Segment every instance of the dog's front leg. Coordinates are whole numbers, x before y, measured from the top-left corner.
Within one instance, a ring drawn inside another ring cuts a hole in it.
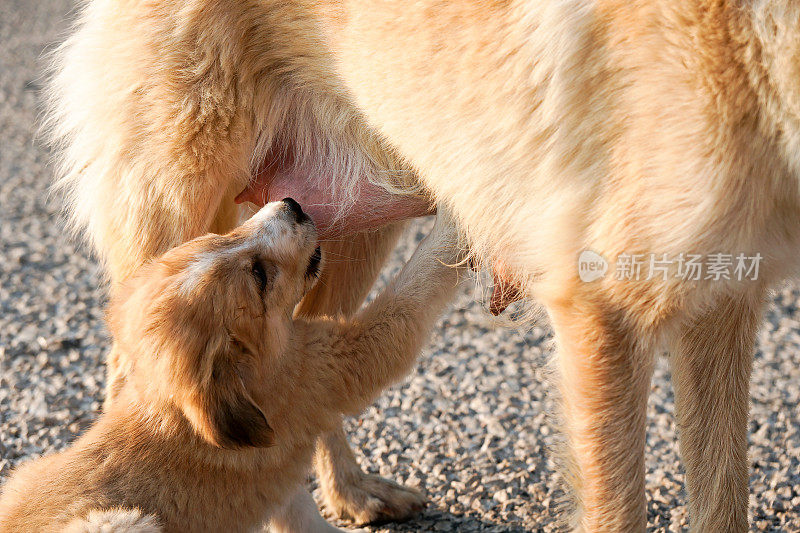
[[[652,350],[641,340],[639,328],[632,328],[621,311],[582,296],[571,296],[560,306],[551,306],[550,310],[559,350],[558,357],[559,382],[569,454],[567,468],[578,509],[575,526],[577,531],[630,533],[646,529],[645,469],[646,405],[653,368]]]
[[[364,472],[358,464],[341,426],[319,438],[314,463],[325,505],[340,517],[362,524],[383,520],[399,520],[408,518],[421,510],[426,499],[419,491],[404,487],[384,478]],[[310,318],[321,316],[350,316],[359,309],[395,244],[404,224],[400,223],[375,232],[363,233],[324,244],[324,253],[327,258],[320,280],[300,304],[297,314]]]
[[[681,334],[671,359],[682,457],[685,464],[692,531],[746,531],[748,527],[747,511],[748,499],[747,432],[749,397],[749,384],[756,333],[761,320],[763,302],[761,293],[726,297],[687,324]]]

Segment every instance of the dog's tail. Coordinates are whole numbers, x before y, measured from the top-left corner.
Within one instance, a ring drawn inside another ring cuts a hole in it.
[[[137,509],[128,509],[114,508],[116,509],[90,511],[86,517],[72,521],[65,529],[65,533],[159,533],[163,530],[158,526],[157,520],[151,515],[144,515]]]

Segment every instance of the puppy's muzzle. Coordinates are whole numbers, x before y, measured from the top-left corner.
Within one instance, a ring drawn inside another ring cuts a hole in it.
[[[298,202],[291,198],[286,198],[281,201],[290,209],[293,214],[297,223],[300,224],[310,221],[310,217],[302,210],[302,208]]]

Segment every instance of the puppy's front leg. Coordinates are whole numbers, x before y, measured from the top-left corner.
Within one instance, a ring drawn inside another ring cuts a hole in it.
[[[297,326],[302,340],[298,357],[302,358],[303,375],[298,375],[307,394],[325,395],[324,407],[333,413],[356,412],[364,408],[384,388],[404,375],[414,363],[416,355],[426,341],[433,322],[455,293],[462,268],[455,266],[460,260],[457,233],[450,222],[440,215],[432,232],[422,243],[397,277],[376,300],[352,320],[344,323],[326,322],[298,322]],[[308,384],[317,384],[321,388],[312,391]]]
[[[271,517],[269,528],[270,533],[345,533],[345,531],[331,525],[320,515],[317,505],[310,493],[303,487],[299,487],[297,491],[278,512]]]
[[[424,506],[425,498],[419,491],[363,471],[356,460],[340,422],[337,427],[321,436],[318,440],[314,463],[324,504],[338,516],[360,524],[378,521],[395,521],[405,519],[419,512]],[[306,319],[328,316],[352,317],[362,306],[363,302],[405,225],[401,223],[386,228],[328,242],[322,244],[323,256],[349,259],[325,261],[319,281],[298,306],[296,313]]]
[[[425,496],[417,489],[404,486],[374,474],[367,473],[360,467],[350,446],[341,425],[319,439],[314,458],[314,463],[324,503],[332,511],[340,517],[358,524],[404,520],[418,513],[425,506]]]

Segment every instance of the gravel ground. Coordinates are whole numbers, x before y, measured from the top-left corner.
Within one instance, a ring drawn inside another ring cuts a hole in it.
[[[558,531],[563,484],[548,449],[557,434],[547,414],[553,410],[553,398],[544,381],[545,365],[551,353],[550,332],[545,323],[520,332],[488,316],[478,291],[468,290],[440,322],[433,340],[412,376],[389,391],[359,418],[348,421],[348,431],[366,469],[427,490],[431,504],[419,518],[405,524],[387,524],[373,531]],[[25,459],[63,448],[97,416],[104,390],[103,356],[109,342],[102,321],[103,294],[99,269],[90,255],[65,234],[59,215],[59,200],[46,195],[50,176],[47,152],[34,141],[39,98],[42,49],[60,39],[71,4],[66,1],[3,0],[0,4],[0,374],[0,478]],[[800,331],[799,289],[789,285],[776,293],[760,338],[753,380],[753,404],[750,428],[751,508],[754,531],[800,531]],[[652,531],[680,531],[686,527],[685,495],[672,414],[674,405],[667,367],[662,360],[654,377],[648,440],[648,521]],[[408,233],[390,268],[398,269],[425,227],[418,224]]]

